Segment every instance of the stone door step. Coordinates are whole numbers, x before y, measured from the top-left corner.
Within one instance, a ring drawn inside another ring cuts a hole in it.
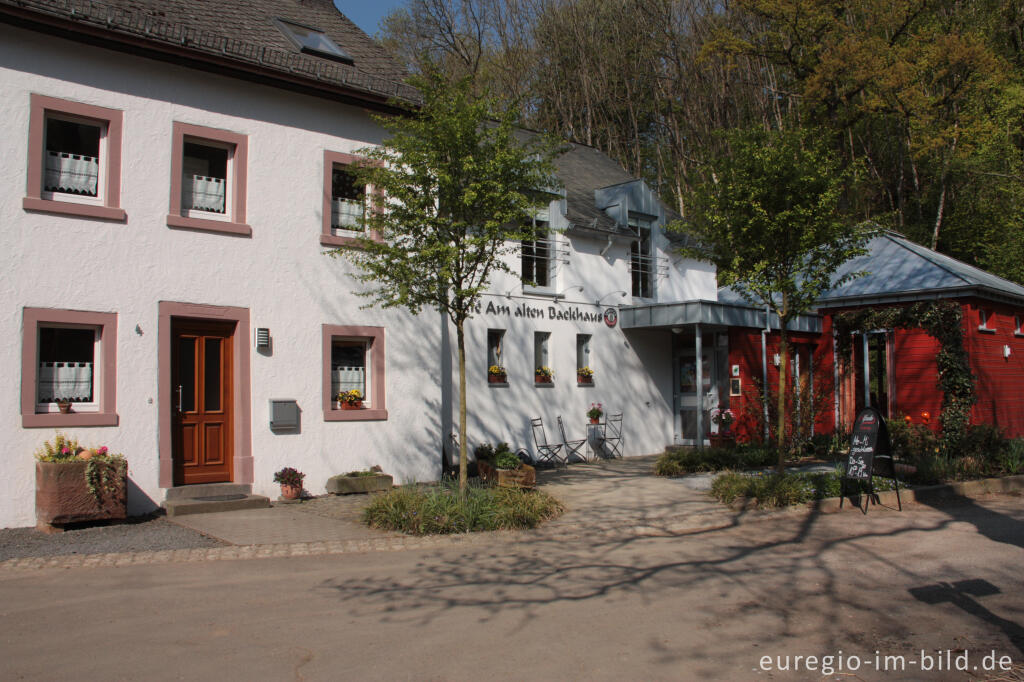
[[[214,483],[174,487],[167,490],[165,500],[162,504],[168,516],[179,516],[191,514],[209,513],[269,507],[271,502],[268,497],[251,494],[251,486],[246,484]]]

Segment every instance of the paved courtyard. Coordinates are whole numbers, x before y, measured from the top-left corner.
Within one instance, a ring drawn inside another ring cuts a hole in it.
[[[545,488],[565,500],[570,511],[540,531],[419,540],[383,535],[358,539],[200,549],[191,558],[143,557],[112,564],[104,562],[0,567],[0,679],[176,679],[675,680],[822,679],[823,657],[841,654],[846,666],[828,679],[1020,679],[1024,654],[1024,499],[1008,495],[958,500],[937,508],[911,504],[902,512],[879,510],[824,515],[802,511],[756,515],[724,509],[680,481],[649,477],[649,462],[615,462],[545,474]],[[983,671],[991,652],[1017,667],[1009,671]],[[815,656],[815,669],[793,672],[793,656]],[[967,672],[936,668],[939,655],[946,666],[946,651],[953,666],[966,653]],[[877,671],[887,660],[896,668],[902,656],[902,670]]]

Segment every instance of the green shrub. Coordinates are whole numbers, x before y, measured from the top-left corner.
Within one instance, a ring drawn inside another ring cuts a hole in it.
[[[515,469],[520,466],[521,462],[517,455],[507,450],[497,453],[494,459],[494,466],[500,469]]]
[[[887,420],[887,425],[894,456],[906,462],[912,463],[921,458],[935,455],[941,451],[941,440],[927,425],[907,423],[903,417]]]
[[[403,486],[374,497],[364,512],[363,520],[372,527],[400,531],[414,535],[445,534],[492,530],[532,528],[547,520],[557,517],[563,510],[562,504],[546,493],[527,490],[470,485],[464,496],[459,494],[457,482],[446,479],[436,486]]]
[[[758,507],[769,508],[788,506],[826,498],[839,496],[842,485],[840,471],[824,473],[788,473],[783,475],[773,474],[744,474],[736,472],[729,472],[716,477],[712,484],[711,495],[722,502],[728,504],[740,498],[754,499]],[[847,481],[846,490],[847,495],[865,492],[867,488],[866,482]],[[875,477],[873,482],[875,491],[890,490],[894,487],[891,480]]]
[[[1004,451],[998,458],[998,465],[1004,474],[1009,475],[1024,473],[1024,439],[1014,439],[1007,442],[1007,446]]]
[[[493,464],[498,456],[508,453],[512,454],[508,442],[500,442],[495,446],[489,443],[483,443],[477,446],[474,450],[474,456],[477,461],[483,460]]]
[[[690,473],[759,468],[774,465],[778,459],[778,452],[774,447],[758,444],[750,444],[728,448],[680,449],[664,453],[655,464],[655,474],[662,476],[678,476]]]
[[[1007,448],[1008,442],[999,427],[986,424],[977,424],[969,427],[960,443],[959,453],[953,453],[965,457],[973,457],[996,460]]]

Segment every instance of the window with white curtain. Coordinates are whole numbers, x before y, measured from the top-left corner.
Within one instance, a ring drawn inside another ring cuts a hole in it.
[[[95,327],[73,327],[41,326],[38,331],[37,403],[42,411],[52,411],[60,401],[69,401],[76,404],[76,410],[81,411],[94,407],[98,401],[96,377],[100,376],[97,363],[100,357],[98,350],[100,335]]]
[[[334,340],[331,347],[331,385],[332,395],[336,396],[342,391],[359,390],[364,397],[364,401],[369,404],[371,397],[368,390],[367,371],[368,343],[362,340]]]
[[[211,142],[205,142],[185,140],[183,147],[182,167],[183,171],[181,205],[184,212],[205,217],[213,217],[227,215],[229,211],[230,194],[228,190],[230,163],[232,155],[230,146]]]
[[[101,196],[101,176],[100,167],[103,143],[106,127],[99,122],[88,121],[57,113],[47,113],[45,124],[43,191],[59,195],[65,199],[72,197],[95,198]]]
[[[365,216],[366,204],[366,186],[359,184],[355,175],[344,166],[336,164],[332,168],[331,189],[331,228],[336,233],[340,232],[363,231],[361,220]]]

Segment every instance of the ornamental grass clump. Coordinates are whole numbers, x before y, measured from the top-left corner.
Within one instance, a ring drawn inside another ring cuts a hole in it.
[[[497,530],[529,529],[557,516],[563,512],[562,504],[546,493],[528,490],[469,485],[463,495],[459,494],[457,482],[445,478],[436,486],[406,485],[374,497],[364,512],[363,520],[371,527],[388,530],[395,530],[414,535],[445,534]]]

